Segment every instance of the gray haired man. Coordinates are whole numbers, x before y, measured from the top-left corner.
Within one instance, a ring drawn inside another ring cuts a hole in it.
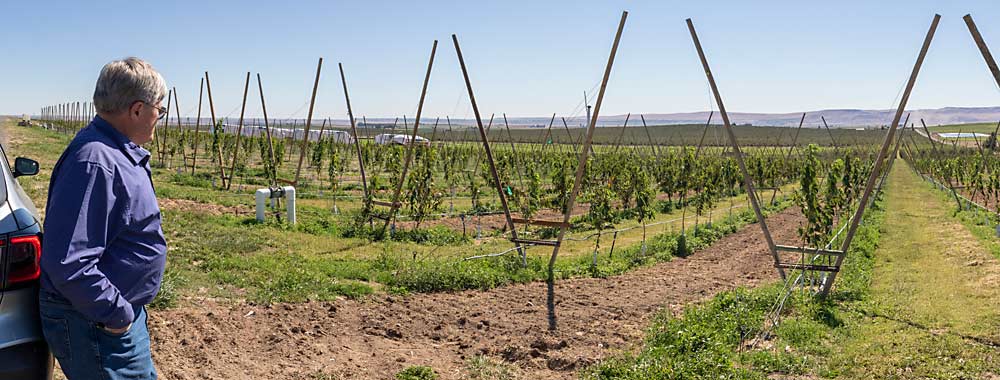
[[[161,228],[161,215],[154,192],[149,164],[150,153],[139,145],[152,141],[156,122],[166,114],[161,104],[166,91],[164,80],[149,64],[137,58],[129,58],[104,65],[97,82],[93,100],[98,115],[76,135],[55,165],[50,182],[42,246],[40,308],[44,336],[67,378],[73,380],[157,379],[151,356],[145,307],[158,293],[166,260],[166,244]]]

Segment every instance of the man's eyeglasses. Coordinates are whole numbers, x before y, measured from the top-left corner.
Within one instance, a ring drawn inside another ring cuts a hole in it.
[[[143,104],[155,109],[158,111],[158,115],[157,120],[161,120],[162,119],[166,116],[168,112],[166,108],[161,106],[157,107],[150,104],[144,101],[138,101]]]

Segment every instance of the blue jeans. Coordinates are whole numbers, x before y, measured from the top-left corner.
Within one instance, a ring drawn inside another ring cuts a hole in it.
[[[106,331],[74,310],[70,303],[64,297],[42,290],[39,296],[39,303],[43,334],[54,356],[58,361],[68,380],[82,380],[157,379],[157,374],[152,361],[150,349],[150,340],[147,328],[147,317],[144,306],[136,307],[136,318],[129,330],[122,334],[114,334]]]

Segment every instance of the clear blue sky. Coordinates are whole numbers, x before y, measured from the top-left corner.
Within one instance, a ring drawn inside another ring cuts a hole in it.
[[[683,19],[692,17],[730,112],[790,112],[829,108],[891,108],[907,76],[934,13],[944,16],[910,102],[910,108],[1000,105],[1000,94],[960,17],[971,12],[995,54],[1000,55],[1000,5],[995,1],[538,1],[162,1],[158,2],[92,1],[4,1],[0,6],[4,19],[0,40],[5,56],[0,62],[0,114],[34,113],[43,105],[72,100],[89,100],[100,67],[109,60],[132,55],[151,61],[179,91],[182,114],[193,116],[201,72],[210,71],[218,116],[237,116],[245,72],[262,73],[271,117],[304,117],[318,57],[325,57],[315,117],[345,118],[346,113],[336,63],[345,65],[356,115],[388,117],[414,114],[432,40],[440,40],[425,109],[425,116],[471,117],[471,113],[450,35],[459,35],[482,112],[523,116],[566,115],[578,110],[583,91],[594,88],[599,82],[622,9],[630,12],[602,114],[700,111],[712,108],[708,87]],[[248,115],[261,115],[256,91],[252,89]]]

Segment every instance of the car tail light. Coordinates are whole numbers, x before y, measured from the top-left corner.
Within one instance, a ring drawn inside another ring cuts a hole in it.
[[[13,237],[7,242],[0,241],[0,245],[6,245],[5,251],[7,266],[7,287],[26,282],[37,280],[40,275],[40,270],[39,261],[41,253],[41,248],[40,237],[36,235],[30,235],[28,236]]]

